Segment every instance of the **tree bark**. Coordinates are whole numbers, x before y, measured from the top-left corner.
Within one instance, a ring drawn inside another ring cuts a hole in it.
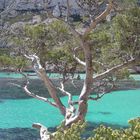
[[[51,97],[52,99],[53,97],[53,99],[61,112],[61,114],[65,116],[66,110],[65,106],[63,105],[60,99],[57,95],[57,89],[56,88],[46,74],[45,68],[44,70],[43,68],[39,70],[39,75],[40,77],[43,81],[48,90]]]
[[[92,80],[93,73],[92,58],[92,53],[90,45],[89,46],[87,42],[83,42],[83,49],[85,58],[85,62],[86,66],[85,64],[86,77],[84,81],[84,84],[79,98],[78,107],[78,112],[76,116],[72,118],[70,118],[70,120],[66,122],[66,125],[71,125],[71,124],[76,122],[80,120],[83,121],[85,118],[87,112],[88,106],[88,97],[90,94],[92,86],[92,82],[93,78]]]
[[[85,66],[86,76],[84,83],[83,88],[80,95],[79,99],[79,103],[78,114],[80,118],[80,120],[84,120],[85,116],[87,112],[88,104],[87,105],[88,97],[89,95],[91,90],[92,84],[93,67],[92,64],[92,53],[91,48],[88,44],[88,43],[85,42],[83,45],[84,45],[83,47],[85,58],[86,68]]]

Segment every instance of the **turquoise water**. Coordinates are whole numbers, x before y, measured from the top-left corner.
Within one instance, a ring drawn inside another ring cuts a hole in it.
[[[34,129],[31,129],[33,123],[37,122],[41,123],[45,125],[50,129],[55,130],[52,128],[58,126],[63,119],[65,118],[60,114],[59,110],[53,107],[46,103],[32,98],[28,98],[24,92],[20,89],[16,89],[18,88],[9,85],[9,82],[20,82],[22,77],[20,74],[14,73],[4,73],[0,72],[0,140],[39,140],[39,132]],[[101,99],[97,101],[89,101],[89,107],[88,112],[86,118],[90,125],[88,131],[92,130],[95,127],[102,123],[114,127],[123,127],[128,126],[128,120],[136,117],[140,116],[140,89],[134,90],[116,91],[106,95]],[[37,78],[34,73],[25,73],[30,75],[31,74],[30,78],[35,80],[31,80],[32,84],[31,89],[37,93],[41,90],[42,95],[46,95],[47,91],[44,89],[43,84]],[[47,74],[51,78],[58,78],[62,76],[56,73],[52,74]],[[136,80],[140,80],[140,75],[130,75]],[[60,97],[64,104],[67,104],[67,97]],[[79,90],[75,91],[75,89],[71,89],[71,87],[69,87],[74,94],[79,92]],[[84,74],[79,74],[82,80],[85,76]],[[77,100],[79,96],[74,96],[74,99]],[[77,75],[76,73],[75,77],[76,79]],[[135,86],[138,88],[139,86]],[[15,79],[8,79],[13,78]]]
[[[41,101],[39,101],[35,99],[20,99],[16,100],[2,100],[0,103],[0,128],[13,128],[17,127],[26,128],[30,128],[33,123],[35,122],[39,122],[47,126],[48,127],[54,127],[60,124],[60,123],[63,119],[63,117],[56,108],[53,107],[48,104]],[[96,123],[100,123],[102,122],[107,123],[111,125],[115,125],[128,126],[127,121],[132,118],[140,116],[140,89],[135,90],[123,91],[112,92],[112,94],[105,95],[101,100],[97,101],[90,101],[89,104],[89,108],[86,119],[91,122]],[[63,96],[62,100],[65,104],[67,102],[67,98]],[[76,96],[74,96],[74,99],[79,98]]]
[[[23,76],[21,74],[13,72],[12,73],[6,72],[0,72],[0,78],[22,78]],[[48,73],[47,75],[51,78],[59,78],[63,76],[57,73]],[[27,72],[25,74],[29,75],[29,78],[33,79],[37,79],[38,78],[35,73],[31,73]],[[85,76],[85,74],[80,74],[81,79],[83,79]],[[78,75],[79,74],[75,74],[75,79]]]
[[[0,78],[22,78],[22,75],[18,73],[14,73],[13,71],[13,73],[5,72],[0,72]],[[51,78],[59,78],[63,76],[57,73],[48,73],[47,75]],[[34,79],[38,78],[35,73],[31,73],[27,72],[26,73],[24,73],[28,75],[29,73],[29,78]],[[135,80],[139,80],[140,82],[140,74],[133,74],[135,75],[131,75],[129,76],[135,79]],[[83,79],[85,78],[85,74],[80,74],[80,78]],[[75,74],[74,77],[77,78],[78,74]]]

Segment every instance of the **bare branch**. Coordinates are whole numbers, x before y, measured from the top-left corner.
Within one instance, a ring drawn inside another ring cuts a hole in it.
[[[28,55],[24,54],[24,56],[28,59],[32,61],[32,65],[33,65],[35,71],[38,73],[38,70],[43,68],[41,67],[43,66],[41,66],[39,57],[35,54],[31,55]]]
[[[24,86],[18,85],[20,84],[12,83],[11,82],[8,84],[15,86],[19,88],[23,88],[23,89],[27,95],[28,95],[39,100],[41,100],[45,102],[49,103],[49,104],[54,106],[57,107],[57,105],[53,102],[51,101],[47,98],[45,98],[41,96],[37,95],[30,91],[29,90],[28,88],[29,82],[27,75],[23,73],[20,71],[20,74],[23,75],[26,80],[26,84]]]
[[[29,82],[27,83],[26,84],[23,88],[26,94],[30,96],[39,100],[41,100],[50,104],[51,105],[55,106],[53,107],[58,107],[55,103],[51,101],[47,98],[42,97],[34,94],[34,93],[29,91],[28,86]]]
[[[75,47],[73,51],[74,55],[73,53],[73,58],[80,64],[84,66],[86,66],[86,63],[81,60],[77,57],[76,56],[76,52],[79,48],[80,47],[76,47],[76,49]]]
[[[40,134],[41,140],[48,140],[52,139],[52,138],[55,133],[53,133],[49,132],[47,128],[43,125],[39,123],[34,123],[32,126],[32,127],[40,130]]]
[[[87,99],[96,101],[103,97],[106,93],[104,93],[100,95],[98,93],[97,95],[99,96],[95,97],[91,97],[91,96]]]
[[[48,90],[51,97],[55,102],[57,106],[63,115],[65,115],[66,111],[66,108],[65,107],[58,96],[57,97],[57,92],[56,88],[52,82],[47,75],[45,69],[41,66],[39,57],[35,54],[33,55],[24,55],[24,56],[32,61],[32,64],[34,69],[39,76],[43,81]],[[29,92],[28,91],[27,86],[26,84],[24,90],[29,94],[31,93]]]
[[[76,108],[75,108],[73,103],[72,100],[72,96],[69,92],[65,91],[64,87],[64,83],[63,82],[59,83],[61,84],[61,89],[59,86],[58,88],[62,93],[68,96],[68,103],[69,107],[67,109],[66,107],[65,121],[67,122],[69,119],[74,117],[75,115]]]
[[[104,12],[102,12],[99,16],[95,18],[88,28],[86,30],[84,34],[85,37],[90,31],[92,31],[94,28],[95,30],[96,25],[102,20],[105,18],[106,18],[106,17],[109,13],[113,6],[113,0],[109,0],[109,5],[108,3],[107,7]]]
[[[8,84],[19,88],[22,88],[22,86],[18,84],[9,82]]]
[[[106,71],[93,77],[93,81],[98,80],[99,80],[114,72],[118,70],[126,67],[130,65],[134,65],[136,61],[136,60],[137,59],[133,58],[124,63],[113,67],[110,69],[109,69]]]
[[[109,93],[113,90],[115,86],[114,81],[112,81],[112,84],[110,88],[105,91],[104,89],[103,93],[97,93],[97,97],[93,97],[89,96],[88,99],[91,100],[97,100],[101,99],[104,95]],[[107,83],[103,83],[105,84]],[[105,86],[107,85],[103,85]]]
[[[75,79],[71,79],[71,82],[74,87],[75,88],[79,88],[75,85],[74,80]]]
[[[30,82],[29,81],[27,75],[21,72],[19,73],[22,74],[26,80],[26,84],[22,87],[26,94],[30,96],[39,100],[41,100],[50,104],[51,105],[52,105],[56,107],[58,107],[55,103],[51,101],[47,98],[42,97],[33,93],[34,92],[29,91],[28,86]]]
[[[86,66],[86,63],[81,60],[77,57],[76,57],[75,53],[73,56],[76,61],[80,64],[84,66]]]
[[[59,83],[61,84],[61,89],[59,86],[58,88],[62,93],[68,96],[68,101],[69,107],[72,103],[72,96],[69,92],[65,91],[64,87],[64,83],[63,82]]]

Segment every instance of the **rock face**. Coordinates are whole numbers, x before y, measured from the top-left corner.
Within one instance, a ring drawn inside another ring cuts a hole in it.
[[[4,16],[13,17],[17,15],[17,12],[22,11],[37,11],[44,10],[46,5],[44,4],[46,4],[45,0],[0,0],[0,7],[1,15]]]
[[[50,6],[48,7],[52,7],[58,4],[59,3],[61,5],[65,5],[66,7],[66,0],[0,0],[0,12],[2,12],[2,15],[9,14],[9,12],[14,16],[15,16],[15,12],[19,12],[32,11],[34,12],[41,11],[45,10],[48,5]],[[71,0],[70,3],[71,6],[75,9],[77,9],[77,4],[73,1],[75,0]]]
[[[14,6],[15,10],[29,10],[36,9],[40,9],[44,8],[44,6],[45,0],[0,0],[0,10],[3,10],[10,6],[14,3],[15,5]]]
[[[23,10],[23,11],[26,10],[24,11],[28,10],[30,11],[31,10],[41,10],[45,9],[45,1],[43,0],[21,0],[19,1],[18,1],[16,5],[15,10],[20,10],[18,11]]]
[[[8,0],[6,1],[7,0],[3,1],[5,0],[0,0],[0,9],[1,11],[5,9],[5,8],[8,4]]]

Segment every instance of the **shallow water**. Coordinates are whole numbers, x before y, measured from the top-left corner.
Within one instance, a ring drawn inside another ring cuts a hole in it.
[[[21,74],[12,72],[13,73],[9,72],[0,72],[0,78],[22,78],[22,75]],[[47,75],[51,78],[59,78],[63,76],[57,73],[48,73]],[[33,79],[37,79],[38,78],[35,73],[25,72],[27,73],[24,73],[29,75],[29,78]],[[130,77],[136,79],[134,80],[139,80],[140,82],[140,74],[133,74],[135,75],[130,75]],[[83,79],[85,78],[85,74],[83,73],[84,74],[80,74],[80,78]],[[77,78],[78,74],[75,74],[75,78]]]
[[[17,100],[1,100],[0,105],[0,128],[13,128],[17,127],[26,128],[31,127],[31,125],[35,122],[39,122],[46,125],[48,127],[54,127],[58,125],[59,125],[63,118],[57,109],[44,102],[36,100],[37,99],[19,99]],[[89,108],[88,113],[86,119],[91,122],[98,123],[102,122],[111,124],[115,125],[128,126],[127,121],[132,118],[139,116],[140,116],[140,90],[131,90],[127,91],[122,91],[112,92],[112,94],[108,94],[98,101],[90,101],[89,104]],[[68,102],[67,101],[67,97],[63,97],[61,98],[64,103]],[[75,100],[78,96],[74,96]]]
[[[23,76],[21,74],[13,72],[12,73],[10,72],[0,72],[0,78],[22,78]],[[61,77],[62,79],[62,75],[61,75],[57,73],[48,73],[47,75],[51,78],[60,78]],[[26,73],[29,77],[29,78],[33,79],[37,79],[38,78],[36,74],[35,73],[25,72],[25,75]],[[80,74],[80,78],[83,79],[85,76],[85,74]],[[78,75],[79,74],[75,74],[75,79]]]
[[[31,127],[34,122],[38,122],[52,128],[58,126],[63,119],[63,117],[56,108],[53,107],[48,104],[41,101],[35,100],[37,99],[27,98],[24,99],[20,98],[10,98],[12,99],[1,98],[0,101],[0,140],[37,140],[39,137],[39,133],[31,128]],[[137,90],[117,91],[113,92],[106,95],[101,99],[97,101],[90,101],[89,104],[89,108],[86,119],[92,125],[91,129],[101,123],[111,126],[119,128],[128,126],[127,120],[140,116],[140,89],[135,89]],[[17,89],[15,87],[11,87],[16,89],[12,90],[5,90],[3,86],[0,89],[0,93],[1,97],[5,96],[7,93],[5,92],[11,92],[10,94]],[[68,103],[67,102],[67,97],[63,97],[61,98],[64,104]],[[19,75],[14,75],[10,74],[11,76],[18,78],[21,76]],[[74,100],[75,100],[79,97],[78,96],[74,96]],[[134,76],[139,80],[140,76]],[[0,77],[2,78],[3,75],[1,73]],[[51,76],[55,77],[57,76],[53,75]],[[9,78],[9,76],[6,77]]]

